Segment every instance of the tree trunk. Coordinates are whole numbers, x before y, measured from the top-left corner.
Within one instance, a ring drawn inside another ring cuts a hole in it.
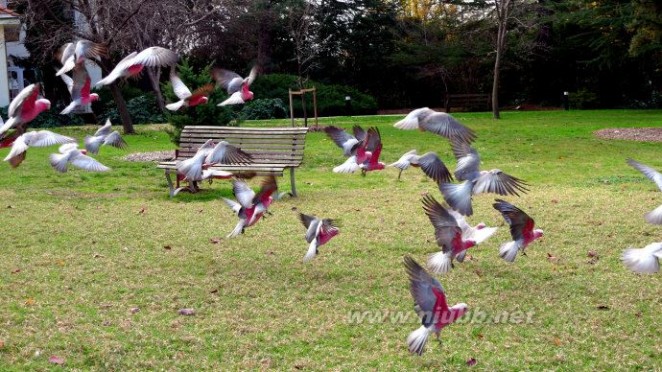
[[[124,130],[124,134],[134,134],[135,132],[133,125],[126,103],[116,82],[109,85],[110,90],[116,104]]]
[[[147,70],[147,74],[151,84],[152,88],[156,95],[156,101],[159,108],[161,112],[165,112],[165,106],[164,99],[162,93],[160,89],[159,81],[160,71],[160,67],[156,68],[156,72],[153,67],[149,67],[145,70]]]
[[[500,67],[500,63],[501,53],[498,47],[497,49],[496,58],[494,68],[494,72],[492,92],[492,110],[494,119],[500,119],[499,102],[498,97],[499,89]]]
[[[505,0],[499,1],[495,0],[495,10],[497,15],[498,29],[496,44],[496,53],[494,69],[494,75],[492,93],[492,110],[494,119],[500,119],[499,102],[498,98],[500,77],[500,71],[501,59],[504,52],[506,43],[507,25],[509,17],[509,12],[511,0]]]

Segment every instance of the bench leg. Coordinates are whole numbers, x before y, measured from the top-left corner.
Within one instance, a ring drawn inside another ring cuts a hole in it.
[[[165,172],[165,176],[168,184],[169,190],[169,194],[171,198],[174,196],[175,189],[172,181],[170,173],[170,169],[166,169]]]
[[[293,167],[291,167],[290,170],[291,188],[291,194],[294,198],[295,197],[297,196],[295,180],[295,171]]]

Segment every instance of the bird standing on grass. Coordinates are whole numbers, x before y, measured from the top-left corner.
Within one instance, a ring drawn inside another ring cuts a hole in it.
[[[303,260],[306,262],[312,260],[318,253],[318,248],[326,243],[339,233],[339,230],[335,221],[330,219],[320,219],[314,216],[299,213],[299,219],[307,230],[305,236],[307,242],[310,243],[308,250]]]
[[[443,328],[453,323],[468,311],[468,306],[464,303],[459,303],[451,307],[448,306],[446,295],[444,290],[440,283],[426,272],[420,265],[409,256],[404,256],[404,262],[410,282],[410,292],[415,302],[415,309],[422,318],[422,326],[408,335],[407,341],[410,352],[422,355],[430,333],[435,333],[438,340]]]
[[[520,209],[509,203],[500,199],[494,199],[497,201],[492,206],[501,213],[506,222],[510,225],[510,232],[513,240],[509,242],[502,244],[500,248],[499,255],[505,260],[513,263],[520,249],[524,255],[525,249],[529,244],[543,236],[543,230],[539,229],[534,229],[535,223],[533,219]]]

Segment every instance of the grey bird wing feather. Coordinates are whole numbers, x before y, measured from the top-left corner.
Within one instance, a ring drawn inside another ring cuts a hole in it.
[[[632,159],[627,159],[627,163],[634,168],[644,174],[647,178],[655,183],[662,192],[662,174],[654,169],[648,166],[638,162]]]
[[[493,170],[482,172],[476,180],[473,190],[473,194],[486,193],[495,193],[501,195],[512,195],[519,196],[518,191],[524,193],[530,191],[524,186],[528,185],[522,180],[507,174],[498,169],[493,169]]]
[[[425,130],[442,136],[452,140],[459,140],[468,143],[473,142],[476,138],[476,134],[469,128],[465,126],[448,114],[440,112],[436,112],[427,116],[422,120],[420,122],[419,126]]]
[[[453,178],[450,172],[446,166],[436,153],[432,152],[429,152],[419,157],[418,162],[421,169],[426,175],[432,179],[439,185],[446,183],[451,182]]]
[[[436,297],[433,292],[433,288],[436,288],[444,294],[444,290],[439,281],[434,278],[414,260],[408,256],[404,256],[404,263],[410,282],[410,292],[419,310],[424,314],[433,314],[436,301]],[[431,325],[433,320],[432,317],[423,317],[423,323],[427,328]]]
[[[495,199],[496,203],[492,204],[494,208],[501,213],[504,219],[510,226],[511,235],[514,241],[517,241],[523,238],[523,230],[527,224],[535,224],[535,221],[523,211],[515,206],[501,199]]]
[[[444,253],[452,250],[452,242],[457,234],[461,234],[461,230],[457,223],[456,219],[440,204],[430,195],[426,194],[423,199],[423,208],[430,221],[435,229],[435,236],[437,243],[442,249]]]

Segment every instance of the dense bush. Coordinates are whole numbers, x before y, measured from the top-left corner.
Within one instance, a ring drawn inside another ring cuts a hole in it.
[[[278,118],[283,118],[287,117],[288,109],[280,98],[266,98],[262,99],[256,99],[245,104],[240,113],[241,120],[254,120]]]
[[[178,143],[181,132],[184,126],[191,125],[216,125],[221,126],[234,125],[238,125],[239,116],[235,111],[239,111],[241,107],[220,107],[216,105],[221,102],[227,97],[227,93],[221,89],[214,89],[208,96],[209,100],[207,104],[204,104],[193,107],[183,108],[175,112],[169,112],[165,115],[167,120],[174,128],[170,134],[173,142]],[[211,66],[207,66],[203,69],[197,72],[189,65],[187,60],[183,60],[177,68],[180,78],[192,92],[199,88],[212,83],[210,71]],[[170,81],[162,84],[162,90],[166,103],[175,102],[179,100],[175,95]]]
[[[376,113],[377,107],[377,101],[371,96],[360,92],[356,89],[351,87],[339,85],[329,85],[313,81],[309,81],[304,85],[307,87],[315,87],[317,90],[317,97],[318,115],[322,116],[345,115],[349,114],[356,115],[372,114]],[[298,90],[297,77],[293,75],[277,74],[271,74],[258,77],[251,87],[256,96],[262,99],[267,98],[279,98],[289,106],[289,89]],[[296,116],[302,116],[302,111],[301,98],[294,95],[293,100],[294,111]],[[306,98],[308,110],[308,116],[311,117],[313,111],[312,96],[307,93]],[[345,100],[346,95],[351,97],[351,112],[348,112]]]
[[[166,121],[164,114],[160,110],[153,93],[146,93],[146,94],[127,100],[127,108],[134,124],[157,123],[162,123]],[[99,115],[103,122],[108,118],[114,123],[118,123],[121,121],[116,106]]]

